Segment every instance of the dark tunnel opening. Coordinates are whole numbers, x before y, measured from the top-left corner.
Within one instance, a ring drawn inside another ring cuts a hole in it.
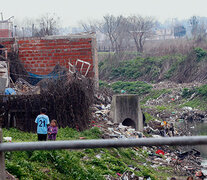
[[[132,119],[128,118],[126,118],[122,123],[122,125],[127,126],[131,126],[131,127],[136,129],[136,127],[135,123]]]

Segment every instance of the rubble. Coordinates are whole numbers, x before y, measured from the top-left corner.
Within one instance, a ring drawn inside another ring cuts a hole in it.
[[[132,127],[126,126],[112,122],[109,116],[110,108],[110,103],[107,104],[101,103],[94,105],[93,117],[94,123],[92,123],[92,126],[96,126],[100,128],[103,134],[102,138],[106,139],[110,138],[114,139],[125,138],[146,138],[148,135],[155,138],[159,138],[167,136],[174,136],[191,135],[188,128],[194,128],[193,124],[189,125],[190,122],[207,122],[207,118],[206,113],[194,108],[188,107],[187,106],[182,108],[178,107],[173,108],[173,110],[169,109],[160,110],[153,107],[156,106],[164,106],[167,104],[175,103],[179,104],[182,100],[181,93],[183,88],[186,87],[190,88],[200,86],[202,83],[182,84],[161,83],[157,87],[155,84],[155,89],[160,89],[166,86],[166,88],[173,88],[171,92],[163,95],[156,99],[149,99],[145,105],[148,107],[143,112],[147,112],[156,118],[156,119],[149,122],[144,128],[144,133],[136,131]],[[151,166],[159,171],[159,167],[171,167],[175,176],[195,176],[196,172],[197,172],[204,168],[201,164],[202,159],[201,154],[198,150],[192,148],[192,149],[186,151],[181,147],[172,148],[168,146],[163,146],[161,147],[150,147],[134,148],[135,151],[139,151],[141,149],[147,152],[148,156],[147,161],[151,163]],[[133,170],[130,171],[126,170],[122,175],[120,179],[140,179],[145,177],[138,177],[133,174]],[[182,127],[181,124],[186,125],[186,127]]]
[[[40,87],[38,86],[34,86],[30,84],[25,80],[21,78],[18,78],[15,83],[14,86],[14,88],[18,95],[23,95],[36,94],[40,94]]]
[[[150,162],[152,167],[158,170],[158,167],[162,166],[164,167],[168,166],[173,168],[174,173],[179,176],[181,174],[185,176],[194,175],[198,170],[202,169],[201,162],[200,152],[196,149],[192,149],[189,151],[182,151],[182,149],[178,147],[175,149],[171,148],[168,146],[161,147],[150,147],[134,148],[135,151],[139,151],[141,149],[147,152],[149,156],[148,155],[147,161]],[[120,124],[110,121],[109,115],[110,109],[110,105],[104,106],[106,105],[100,104],[101,105],[96,104],[93,108],[93,121],[90,125],[99,127],[103,133],[102,138],[105,139],[137,138],[146,138],[142,132],[134,131],[136,130],[129,126],[124,126]],[[149,131],[153,138],[162,137],[159,132],[162,128],[163,122],[159,120],[149,122],[148,127],[145,127],[145,133]],[[138,177],[134,174],[134,170],[130,171],[126,170],[120,177],[120,179],[124,179],[128,180],[145,178],[143,177]],[[186,111],[190,112],[188,107]],[[97,155],[97,158],[100,158],[100,155]],[[106,179],[110,179],[108,176]]]

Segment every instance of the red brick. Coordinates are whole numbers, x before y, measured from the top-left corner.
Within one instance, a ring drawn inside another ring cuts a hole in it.
[[[43,64],[40,64],[40,67],[45,67],[47,65]]]
[[[50,57],[44,57],[45,60],[50,60]]]
[[[20,59],[23,61],[28,60],[24,57]]]

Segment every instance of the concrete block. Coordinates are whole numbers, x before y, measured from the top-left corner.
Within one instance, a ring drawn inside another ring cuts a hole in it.
[[[121,123],[126,126],[131,126],[137,130],[141,132],[143,131],[143,116],[141,111],[139,99],[138,95],[126,94],[122,94],[120,95],[114,95],[112,99],[112,103],[110,116],[115,123]]]

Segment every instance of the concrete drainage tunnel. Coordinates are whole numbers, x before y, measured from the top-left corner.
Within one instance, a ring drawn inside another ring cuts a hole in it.
[[[126,126],[130,126],[135,129],[136,127],[135,123],[132,119],[128,118],[126,118],[122,123],[122,125]]]

